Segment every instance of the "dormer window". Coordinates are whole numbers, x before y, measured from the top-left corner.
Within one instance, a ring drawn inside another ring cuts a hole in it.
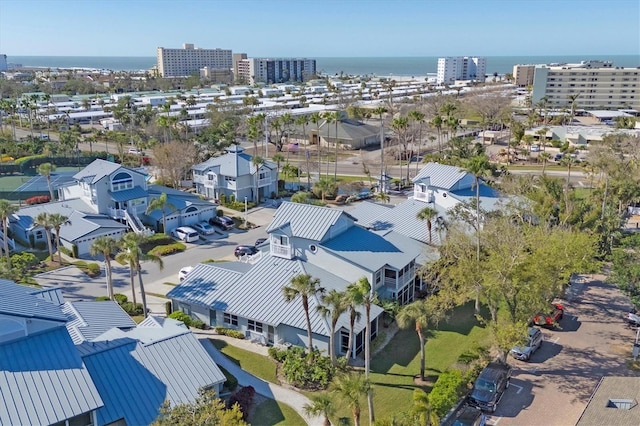
[[[120,172],[113,177],[111,181],[112,191],[115,192],[133,188],[133,180],[132,176],[125,172]]]

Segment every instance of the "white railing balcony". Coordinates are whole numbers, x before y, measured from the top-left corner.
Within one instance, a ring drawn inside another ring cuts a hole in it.
[[[272,242],[270,244],[270,253],[274,256],[289,259],[293,258],[292,257],[292,248],[289,246],[282,245]]]
[[[262,187],[271,185],[272,181],[271,178],[266,178],[262,179],[259,179],[258,184],[259,187]]]
[[[125,218],[125,210],[123,209],[119,209],[112,207],[108,207],[109,216],[115,219],[121,219]]]
[[[202,182],[199,183],[203,183],[203,184],[205,188],[214,188],[216,182],[213,180],[205,180]]]
[[[193,181],[196,183],[204,183],[209,179],[206,179],[206,176],[200,175],[195,175],[194,173],[193,177]]]
[[[429,202],[429,193],[427,192],[414,191],[414,199],[423,201],[428,202]]]

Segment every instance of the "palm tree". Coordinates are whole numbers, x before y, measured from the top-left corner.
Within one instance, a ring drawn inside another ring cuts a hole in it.
[[[56,247],[58,251],[59,255],[59,264],[62,265],[62,254],[60,242],[60,228],[64,225],[70,224],[68,217],[63,215],[59,213],[54,213],[49,215],[49,222],[51,226],[55,232],[56,240]]]
[[[428,124],[435,129],[436,129],[438,137],[438,152],[440,153],[442,149],[441,144],[442,146],[442,137],[443,119],[440,115],[435,115]]]
[[[8,231],[9,219],[14,213],[18,211],[18,207],[10,203],[10,201],[4,199],[0,199],[0,220],[2,220],[3,240],[3,249],[6,257],[7,263],[7,267],[10,271],[11,266],[9,249],[8,240]]]
[[[56,170],[56,166],[50,163],[43,163],[38,166],[38,173],[46,178],[47,183],[50,194],[50,200],[53,201],[54,197],[53,189],[51,185],[51,174]]]
[[[414,389],[413,396],[412,395],[413,404],[412,411],[417,415],[420,420],[420,424],[427,426],[436,426],[440,424],[439,419],[429,399],[429,395],[422,389]]]
[[[324,293],[325,289],[320,286],[320,280],[308,274],[300,274],[292,277],[290,285],[283,287],[282,291],[286,302],[289,302],[300,296],[305,316],[307,326],[308,338],[308,347],[309,353],[312,353],[313,349],[312,331],[309,310],[309,298]]]
[[[143,253],[140,247],[148,238],[144,235],[131,232],[124,235],[120,242],[121,251],[116,257],[117,261],[122,261],[128,263],[131,269],[131,282],[134,304],[136,303],[135,300],[134,276],[137,272],[142,301],[144,316],[147,317],[148,313],[146,299],[146,295],[142,278],[142,274],[141,261],[151,261],[159,265],[160,271],[164,267],[161,257],[147,253]]]
[[[260,204],[259,181],[259,175],[260,167],[265,164],[265,160],[261,156],[255,155],[252,158],[251,162],[255,168],[255,176],[254,174],[255,182],[256,193],[255,195],[256,205]]]
[[[390,201],[390,197],[387,193],[379,191],[375,195],[375,199],[378,201],[382,202],[387,203]]]
[[[319,178],[321,179],[316,183],[316,187],[320,190],[321,194],[321,199],[324,204],[325,201],[325,195],[335,187],[335,183],[330,180],[331,179],[325,176],[326,177]]]
[[[114,295],[112,277],[111,256],[116,250],[118,245],[116,240],[109,236],[99,236],[92,244],[90,248],[90,254],[93,256],[100,254],[104,257],[108,295],[111,300],[114,300]]]
[[[336,360],[335,337],[335,329],[340,316],[347,310],[347,301],[345,295],[346,294],[333,289],[320,297],[322,304],[317,307],[317,308],[320,313],[325,319],[330,318],[331,324],[330,344],[329,353],[331,360],[335,364]]]
[[[546,165],[548,161],[551,157],[551,154],[546,152],[543,152],[538,155],[538,160],[543,162],[542,174],[543,176],[545,175],[545,171]]]
[[[347,297],[347,309],[349,313],[349,331],[347,349],[346,357],[347,361],[352,358],[353,349],[354,333],[355,325],[356,321],[359,321],[361,317],[361,313],[357,310],[358,304],[351,297]]]
[[[421,220],[426,221],[428,231],[429,235],[429,244],[433,243],[432,242],[432,220],[437,216],[437,212],[434,208],[430,207],[425,207],[416,215],[417,219]]]
[[[303,407],[305,414],[309,416],[317,416],[322,415],[324,418],[324,426],[332,426],[329,417],[335,416],[336,410],[333,400],[329,394],[325,393],[310,396],[311,404],[305,404]]]
[[[384,162],[384,125],[383,116],[387,111],[387,107],[379,106],[373,109],[373,113],[379,117],[380,123],[380,138],[381,160],[381,170],[380,174],[381,180],[385,173]]]
[[[421,380],[425,381],[425,332],[430,322],[434,320],[434,315],[427,303],[427,299],[420,299],[408,305],[406,305],[401,309],[396,318],[399,327],[403,329],[414,327],[419,339],[421,352],[420,369],[420,376]]]
[[[162,214],[163,233],[167,234],[166,219],[166,214],[165,210],[168,209],[176,211],[176,207],[172,203],[168,202],[166,193],[162,193],[159,197],[155,198],[150,201],[146,210],[146,215],[155,210],[160,210]]]
[[[363,374],[351,372],[353,373],[343,374],[336,378],[332,392],[345,404],[348,405],[352,412],[355,426],[360,426],[361,404],[362,398],[369,393],[371,388],[370,381]]]
[[[318,155],[318,179],[320,178],[321,172],[321,148],[320,133],[319,128],[320,130],[320,124],[322,120],[322,116],[320,112],[315,112],[310,115],[310,121],[316,125],[316,136]]]
[[[398,117],[393,120],[391,127],[394,129],[398,136],[398,140],[400,145],[402,145],[402,152],[399,156],[400,162],[400,177],[402,180],[402,160],[407,151],[407,147],[406,136],[409,125],[408,118],[406,117]],[[407,181],[408,179],[408,171],[409,167],[407,163]]]
[[[34,225],[38,225],[43,227],[47,241],[48,250],[51,261],[53,261],[53,254],[51,233],[52,225],[51,227],[50,215],[49,213],[43,212],[36,216]]]
[[[347,293],[349,298],[358,305],[363,305],[365,309],[366,324],[365,333],[365,376],[368,380],[370,375],[371,343],[371,320],[370,316],[371,306],[379,301],[372,289],[371,285],[366,277],[362,277],[357,282],[350,284],[347,288]],[[374,420],[373,400],[372,389],[370,388],[367,395],[368,403],[370,424],[373,424]]]
[[[481,177],[488,172],[490,164],[486,154],[482,154],[473,157],[468,160],[465,170],[473,175],[475,180],[476,196],[476,213],[475,217],[476,247],[476,257],[477,265],[479,268],[480,258],[480,177]],[[477,314],[480,308],[479,303],[479,296],[480,290],[479,288],[476,289],[475,310]]]
[[[425,114],[417,110],[409,111],[409,116],[414,122],[418,123],[419,127],[418,151],[416,154],[416,176],[418,172],[418,166],[419,162],[417,160],[418,156],[420,155],[422,142],[422,134],[423,124],[425,120]]]

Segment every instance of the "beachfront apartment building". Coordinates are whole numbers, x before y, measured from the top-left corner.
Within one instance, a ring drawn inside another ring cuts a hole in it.
[[[513,76],[515,85],[519,87],[527,87],[533,85],[534,75],[536,65],[531,64],[525,65],[521,64],[513,65]]]
[[[232,51],[229,49],[207,49],[197,48],[192,44],[185,43],[181,49],[157,47],[157,66],[158,72],[161,77],[177,77],[188,76],[194,73],[199,74],[201,69],[207,67],[211,69],[217,69],[230,71],[233,67],[232,58]]]
[[[8,70],[7,55],[5,54],[0,54],[0,72]]]
[[[468,80],[485,81],[486,71],[486,58],[478,57],[468,57],[446,57],[438,58],[436,84],[453,84],[457,80]]]
[[[237,69],[236,80],[240,80],[252,85],[260,82],[268,84],[288,82],[304,82],[316,75],[316,59],[300,58],[244,58],[237,61],[234,65],[234,69]]]
[[[640,109],[640,67],[631,68],[615,67],[608,61],[583,61],[577,64],[562,64],[536,65],[535,69],[532,94],[532,102],[535,104],[545,97],[549,106],[555,108],[571,107],[572,99],[575,99],[575,107],[585,109]]]

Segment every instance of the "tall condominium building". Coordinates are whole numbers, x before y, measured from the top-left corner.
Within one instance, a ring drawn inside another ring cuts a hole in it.
[[[633,68],[613,67],[612,62],[594,61],[584,61],[578,64],[536,65],[532,93],[532,101],[535,105],[545,96],[549,106],[557,108],[570,107],[574,98],[577,108],[590,109],[618,109],[623,108],[640,109],[640,67]]]
[[[5,54],[0,54],[0,72],[9,70],[8,69],[7,58],[7,55]]]
[[[233,56],[233,77],[235,82],[244,83],[245,83],[240,76],[239,69],[240,63],[243,59],[247,59],[247,54],[245,53],[234,53]]]
[[[249,58],[239,60],[237,64],[238,74],[236,78],[250,84],[261,82],[269,84],[294,81],[301,82],[308,80],[316,74],[316,60],[303,58],[281,58],[277,59],[261,58]]]
[[[188,76],[194,73],[199,73],[201,68],[220,69],[231,70],[233,65],[232,62],[232,51],[227,49],[207,49],[195,48],[193,44],[184,44],[182,49],[176,49],[157,47],[157,65],[158,73],[163,77],[169,77]]]
[[[486,58],[474,57],[447,57],[438,59],[437,72],[437,77],[436,82],[439,84],[452,84],[457,80],[468,80],[485,81],[486,69]]]
[[[516,86],[521,87],[527,87],[533,85],[535,65],[525,65],[519,64],[513,66],[513,76]]]

